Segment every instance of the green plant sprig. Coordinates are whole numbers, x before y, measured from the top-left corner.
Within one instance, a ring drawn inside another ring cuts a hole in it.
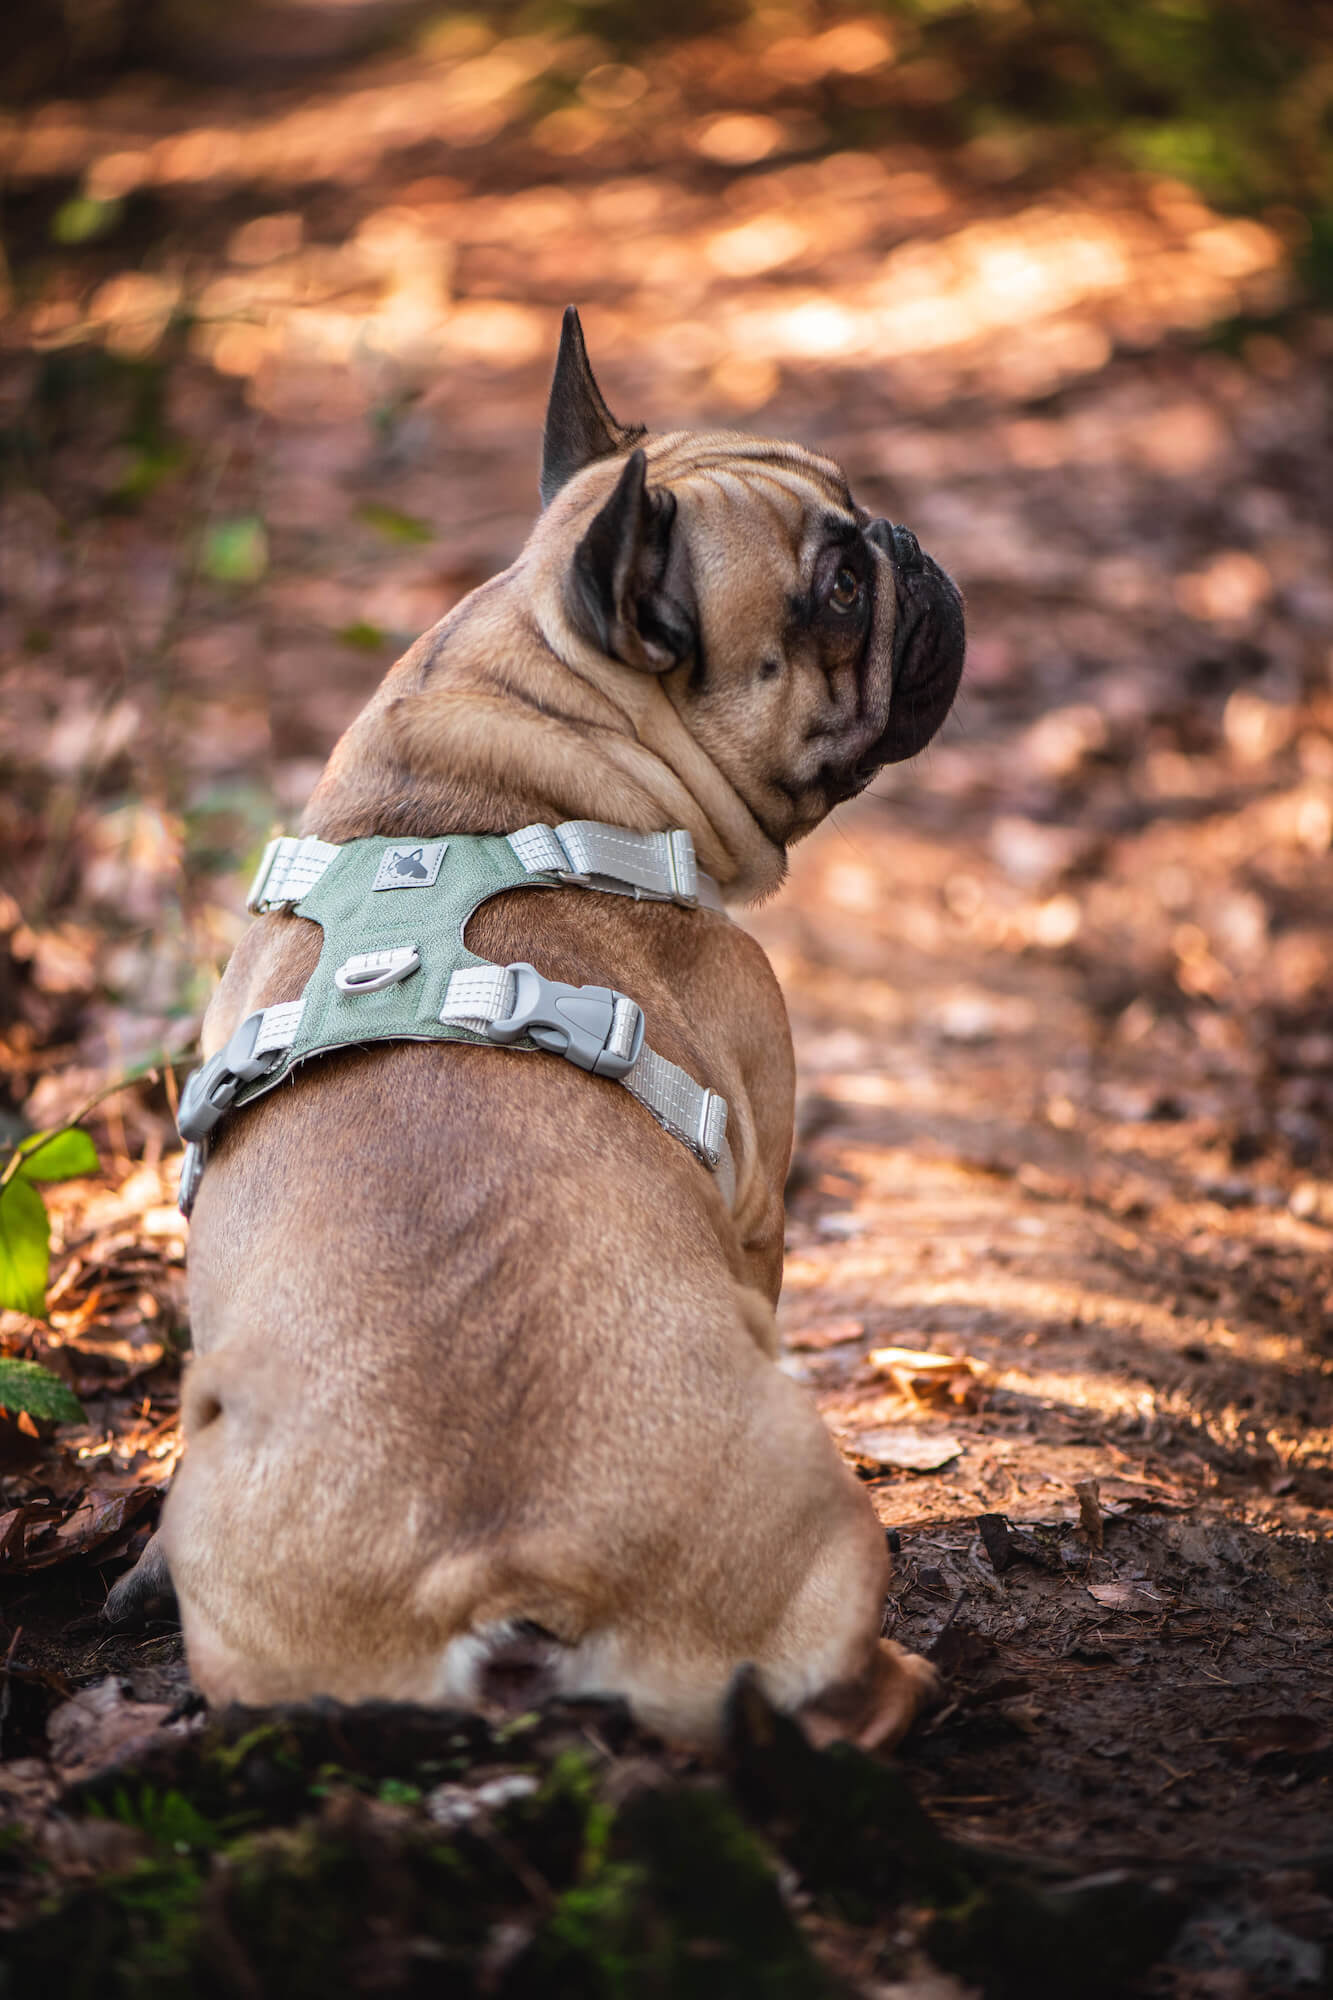
[[[122,1078],[93,1094],[66,1125],[27,1136],[10,1147],[0,1172],[0,1309],[11,1309],[40,1320],[46,1318],[50,1265],[50,1219],[39,1186],[88,1176],[100,1170],[99,1154],[89,1134],[81,1128],[84,1120],[106,1099],[135,1084],[158,1080],[164,1069],[187,1065],[169,1060]],[[36,1421],[77,1422],[84,1418],[83,1406],[57,1374],[37,1362],[0,1355],[0,1409],[27,1414]]]

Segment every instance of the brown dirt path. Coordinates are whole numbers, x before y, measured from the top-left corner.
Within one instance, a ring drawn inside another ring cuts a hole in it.
[[[1086,971],[1061,954],[977,952],[948,913],[949,886],[979,866],[974,842],[913,837],[910,811],[867,803],[798,862],[790,895],[755,923],[785,976],[808,1092],[794,1178],[783,1316],[791,1371],[810,1383],[903,1545],[887,1629],[952,1666],[951,1706],[906,1753],[940,1815],[973,1833],[1114,1859],[1131,1853],[1242,1859],[1321,1846],[1328,1820],[1329,1599],[1327,1233],[1220,1160],[1229,1109],[1214,1083],[1206,1116],[1187,1101],[1203,1080],[1121,1059],[1089,1002]],[[875,1462],[923,1439],[946,1461],[935,1471],[888,1470]],[[966,1358],[977,1370],[914,1372],[902,1349]],[[1079,1487],[1092,1480],[1098,1499],[1091,1532],[1080,1523]],[[979,887],[1003,899],[1003,879],[982,863]]]

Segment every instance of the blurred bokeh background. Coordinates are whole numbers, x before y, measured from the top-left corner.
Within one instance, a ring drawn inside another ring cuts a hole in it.
[[[805,1079],[783,1325],[848,1446],[898,1406],[863,1357],[885,1339],[976,1361],[937,1470],[882,1467],[885,1516],[961,1520],[1091,1475],[1162,1493],[1231,1493],[1236,1518],[1310,1533],[1329,1507],[1333,1104],[1333,614],[1330,371],[1333,366],[1333,9],[1323,0],[848,0],[557,0],[465,10],[417,0],[8,0],[0,91],[4,311],[0,376],[0,1134],[58,1122],[115,1075],[191,1045],[204,997],[241,928],[242,887],[263,838],[295,820],[333,741],[401,647],[516,552],[535,512],[539,427],[561,307],[576,301],[612,408],[656,427],[717,422],[799,437],[840,457],[869,507],[910,524],[967,591],[971,645],[964,695],[938,742],[802,848],[784,896],[752,919],[785,980]],[[78,1460],[136,1492],[170,1465],[182,1233],[171,1204],[170,1088],[115,1097],[95,1119],[109,1184],[57,1197],[53,1320],[0,1322],[9,1350],[40,1356],[95,1400]]]

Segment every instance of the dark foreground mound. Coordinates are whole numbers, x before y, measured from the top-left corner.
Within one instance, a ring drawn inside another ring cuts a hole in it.
[[[176,1717],[124,1762],[67,1785],[24,1832],[21,1812],[0,1857],[0,1879],[11,1926],[0,1940],[0,1993],[236,1999],[365,1993],[540,2000],[684,1995],[793,2000],[873,1990],[873,1983],[941,1966],[988,1995],[1126,1994],[1170,1946],[1195,1892],[1127,1870],[1083,1881],[946,1839],[892,1767],[842,1747],[818,1754],[748,1686],[733,1699],[726,1756],[711,1768],[662,1748],[609,1705],[562,1705],[494,1727],[474,1717],[388,1706]]]

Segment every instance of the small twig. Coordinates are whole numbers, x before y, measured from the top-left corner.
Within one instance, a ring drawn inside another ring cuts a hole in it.
[[[950,1628],[963,1605],[967,1600],[968,1592],[964,1589],[958,1595],[936,1637],[936,1644]]]
[[[0,1752],[2,1752],[4,1728],[8,1718],[11,1702],[11,1664],[23,1628],[21,1624],[16,1627],[6,1652],[0,1683]]]
[[[183,1056],[157,1062],[142,1070],[134,1072],[104,1087],[87,1100],[55,1133],[38,1133],[16,1143],[0,1177],[0,1191],[4,1188],[19,1170],[23,1161],[52,1137],[79,1127],[95,1108],[107,1099],[140,1083],[162,1081],[166,1073],[194,1067],[196,1058]]]

